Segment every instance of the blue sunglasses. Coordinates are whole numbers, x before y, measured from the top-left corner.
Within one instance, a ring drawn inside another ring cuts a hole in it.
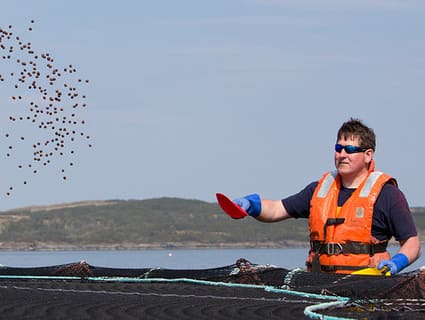
[[[336,144],[335,147],[335,151],[339,153],[341,153],[343,149],[349,154],[357,153],[366,151],[368,149],[362,148],[357,146],[349,145],[344,146],[340,144]]]

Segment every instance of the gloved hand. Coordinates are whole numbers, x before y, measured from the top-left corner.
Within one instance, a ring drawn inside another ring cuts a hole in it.
[[[379,270],[384,268],[388,268],[391,274],[392,275],[393,275],[399,272],[407,266],[408,266],[409,262],[407,256],[402,253],[399,253],[394,256],[393,256],[391,260],[381,260],[378,265],[377,267]]]
[[[246,196],[242,198],[237,198],[232,200],[249,214],[248,215],[255,217],[259,216],[261,213],[262,208],[261,205],[261,200],[259,195],[257,194],[252,194]]]

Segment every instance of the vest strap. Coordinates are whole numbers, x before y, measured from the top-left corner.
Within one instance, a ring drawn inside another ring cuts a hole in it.
[[[327,234],[327,227],[332,225],[336,225],[343,224],[345,222],[345,218],[328,218],[324,227],[324,237],[326,240]]]
[[[348,242],[343,244],[330,242],[326,243],[318,241],[311,241],[310,244],[311,250],[317,254],[337,255],[340,254],[367,254],[372,256],[376,253],[381,253],[386,251],[388,242],[384,242],[376,244],[367,244],[356,242]]]

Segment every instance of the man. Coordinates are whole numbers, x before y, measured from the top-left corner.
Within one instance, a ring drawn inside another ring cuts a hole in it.
[[[350,273],[368,267],[374,267],[396,274],[416,260],[421,254],[420,243],[408,204],[402,192],[398,189],[396,180],[387,174],[374,170],[375,135],[373,130],[357,119],[352,118],[341,126],[338,132],[334,158],[336,171],[325,173],[320,180],[311,183],[298,193],[282,200],[263,200],[257,193],[232,200],[250,215],[263,222],[275,222],[291,218],[309,218],[310,236],[310,250],[307,265],[308,270],[325,272]],[[400,243],[399,252],[391,258],[386,248],[389,240],[393,237]]]

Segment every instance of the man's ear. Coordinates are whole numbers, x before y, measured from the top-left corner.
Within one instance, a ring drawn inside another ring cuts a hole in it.
[[[369,149],[364,152],[365,156],[365,162],[367,163],[371,163],[373,159],[374,154],[374,150],[373,149]]]

